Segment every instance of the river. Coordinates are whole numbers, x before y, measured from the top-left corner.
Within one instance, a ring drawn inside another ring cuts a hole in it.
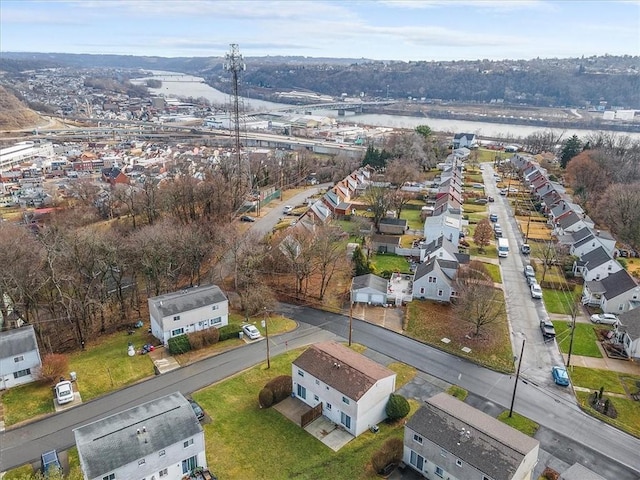
[[[523,138],[533,133],[548,130],[560,133],[564,132],[563,139],[575,135],[582,138],[599,130],[583,129],[566,129],[548,128],[524,125],[505,124],[485,122],[379,114],[356,114],[352,112],[346,112],[346,116],[338,116],[338,112],[333,110],[315,110],[314,114],[332,117],[342,122],[397,128],[414,128],[419,125],[428,125],[433,131],[455,133],[473,133],[482,138],[496,138],[510,136],[514,138]],[[178,96],[198,98],[203,97],[216,104],[230,104],[230,96],[206,84],[203,78],[175,72],[152,71],[154,77],[147,77],[133,80],[133,83],[144,83],[145,79],[152,78],[162,81],[162,87],[158,89],[149,88],[150,92],[167,96]],[[261,112],[293,107],[292,105],[247,98],[242,98],[242,102],[246,110]],[[640,142],[640,133],[615,132],[619,135],[628,136]]]

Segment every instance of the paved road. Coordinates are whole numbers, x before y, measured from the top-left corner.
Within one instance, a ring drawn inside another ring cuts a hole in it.
[[[158,376],[66,411],[0,434],[0,470],[8,469],[34,460],[44,451],[55,448],[62,451],[73,444],[72,429],[166,394],[177,391],[187,394],[221,380],[263,361],[266,354],[265,341],[232,350],[181,369]],[[640,476],[640,440],[625,434],[582,413],[575,404],[558,395],[560,387],[547,389],[523,382],[518,387],[515,410],[543,425],[554,454],[563,454],[569,464],[573,458],[580,460],[613,480],[638,480]],[[407,363],[448,383],[456,383],[479,396],[504,407],[509,407],[514,380],[509,376],[496,373],[406,337],[365,322],[353,320],[353,340],[391,358]],[[269,339],[272,355],[276,355],[288,348],[295,348],[326,339],[348,338],[348,317],[296,306],[281,304],[279,311],[299,321],[300,328],[287,334]]]
[[[544,341],[539,326],[539,321],[548,317],[543,301],[531,299],[530,291],[523,274],[524,265],[530,260],[519,252],[523,241],[507,197],[499,195],[494,176],[495,171],[490,164],[483,164],[483,178],[487,194],[495,197],[495,202],[489,204],[489,212],[497,214],[505,237],[509,240],[510,252],[508,258],[499,258],[511,337],[511,342],[514,352],[514,358],[519,357],[522,343],[526,339],[525,347],[521,367],[521,375],[533,383],[547,387],[553,387],[553,382],[550,373],[553,365],[563,365],[563,360],[555,341]],[[567,389],[565,396],[567,400],[574,398]]]

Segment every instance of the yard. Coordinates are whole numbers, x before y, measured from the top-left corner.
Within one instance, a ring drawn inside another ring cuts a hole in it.
[[[388,272],[410,273],[409,264],[406,258],[404,257],[393,254],[383,254],[379,253],[372,256],[372,263],[375,268],[375,272],[379,273],[387,271]]]
[[[206,449],[210,468],[220,479],[241,478],[263,479],[310,478],[378,478],[369,466],[371,456],[387,438],[394,437],[403,438],[403,423],[389,424],[382,423],[377,434],[366,432],[350,442],[338,452],[334,453],[318,440],[284,417],[273,408],[261,409],[258,405],[258,394],[266,382],[278,375],[291,375],[291,363],[303,350],[295,350],[271,359],[271,370],[262,364],[246,371],[243,374],[197,392],[193,396],[202,406],[213,421],[205,426]],[[416,372],[396,363],[388,367],[399,372],[397,386],[401,387],[401,381],[408,381]],[[411,402],[413,414],[418,406],[415,402]]]
[[[571,380],[575,386],[586,388],[592,391],[598,390],[604,386],[604,392],[629,395],[640,390],[640,385],[636,382],[640,382],[640,376],[617,372],[609,370],[604,370],[575,366],[570,366],[570,372]],[[640,410],[640,403],[638,407]]]
[[[572,314],[572,309],[575,304],[575,301],[577,293],[573,292],[569,292],[547,288],[543,288],[543,300],[546,308],[549,313],[568,315]]]
[[[483,266],[485,267],[491,278],[494,283],[502,283],[502,280],[499,265],[491,263],[483,262]]]
[[[428,344],[496,370],[509,373],[514,371],[513,356],[506,317],[492,324],[486,325],[486,331],[479,337],[466,338],[476,328],[471,324],[453,316],[450,305],[415,300],[409,304],[407,308],[408,322],[406,334]],[[470,348],[471,352],[467,354],[462,351],[463,346]],[[451,341],[447,344],[441,340],[447,338]]]
[[[588,405],[588,399],[590,392],[577,391],[576,396],[582,408],[591,415],[624,431],[630,434],[640,438],[640,407],[637,401],[624,398],[612,397],[607,397],[613,405],[616,410],[618,415],[615,420],[596,411]]]
[[[599,358],[603,358],[598,347],[596,334],[593,325],[585,323],[576,323],[572,349],[572,354],[577,355]],[[571,335],[570,322],[560,321],[553,321],[555,329],[557,342],[562,353],[568,354]]]
[[[505,410],[496,418],[506,424],[518,430],[528,436],[533,437],[539,428],[539,424],[515,412],[512,412],[512,416],[509,418],[509,410]]]
[[[421,213],[421,209],[404,208],[401,213],[400,218],[407,220],[408,225],[410,229],[414,230],[418,230],[422,231],[424,227],[424,221],[420,217]]]

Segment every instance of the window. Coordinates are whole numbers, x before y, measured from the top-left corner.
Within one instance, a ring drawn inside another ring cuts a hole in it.
[[[440,290],[439,288],[438,292],[438,296],[441,296],[439,297],[443,296],[443,290]]]
[[[182,335],[184,332],[184,328],[179,328],[171,331],[171,336],[174,337],[180,335]]]
[[[146,463],[145,459],[142,459],[138,461],[138,465],[141,466],[145,464]]]
[[[301,370],[299,368],[297,372],[299,376],[304,377],[304,372]]]
[[[428,278],[428,282],[431,283],[436,283],[436,277],[431,276],[429,277]]]
[[[440,455],[444,457],[446,457],[446,453],[447,453],[445,449],[441,449]]]
[[[168,469],[166,468],[162,470],[159,473],[159,477],[163,477],[168,475]]]
[[[319,396],[314,394],[314,401],[318,402],[319,400]]]
[[[297,386],[297,396],[303,399],[306,399],[306,388],[303,386],[299,384]]]
[[[351,425],[351,417],[343,412],[341,412],[341,423],[348,429],[350,429]]]
[[[180,319],[180,315],[177,315],[173,317],[173,321],[179,321]]]
[[[20,362],[24,360],[24,356],[22,355],[14,357],[14,362],[16,363]]]
[[[425,289],[424,287],[420,287],[420,294],[424,294],[425,293]]]
[[[424,458],[420,455],[413,451],[411,451],[410,456],[410,464],[414,466],[417,470],[422,471],[424,467]]]
[[[456,460],[456,464],[458,467],[462,467],[462,461],[458,459]]]
[[[104,475],[102,480],[115,480],[115,473],[111,473],[111,474],[105,476]]]
[[[31,372],[30,368],[29,368],[15,372],[14,373],[14,379],[20,378],[21,377],[26,376],[31,374]]]
[[[217,317],[215,318],[210,320],[210,322],[212,326],[217,325],[222,323],[222,319],[221,317]]]
[[[414,434],[413,437],[413,439],[416,443],[421,444],[423,443],[423,439],[420,435],[416,434]]]
[[[444,472],[442,468],[438,466],[435,466],[435,471],[434,473],[440,477],[443,477]]]
[[[182,462],[182,473],[184,474],[191,473],[197,466],[197,456],[193,456],[183,461]]]
[[[321,384],[320,383],[320,382],[317,378],[315,381],[316,386],[317,385]]]
[[[164,449],[159,451],[159,456],[164,456],[166,452],[165,451]]]
[[[198,326],[201,328],[207,327],[208,325],[208,320],[206,320],[198,322]]]
[[[186,448],[187,448],[191,445],[193,445],[193,439],[189,439],[183,443],[183,447]]]
[[[331,411],[332,409],[332,405],[330,403],[326,403],[326,407],[328,411]]]
[[[342,398],[342,402],[346,404],[347,405],[351,404],[350,403],[349,399],[347,397],[343,396]]]
[[[219,305],[212,305],[212,310],[217,310],[219,309]]]

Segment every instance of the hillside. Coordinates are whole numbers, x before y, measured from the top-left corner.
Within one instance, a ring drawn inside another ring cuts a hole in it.
[[[26,107],[23,103],[5,89],[4,87],[0,86],[0,130],[15,130],[26,129],[43,124],[42,118],[35,112]]]

